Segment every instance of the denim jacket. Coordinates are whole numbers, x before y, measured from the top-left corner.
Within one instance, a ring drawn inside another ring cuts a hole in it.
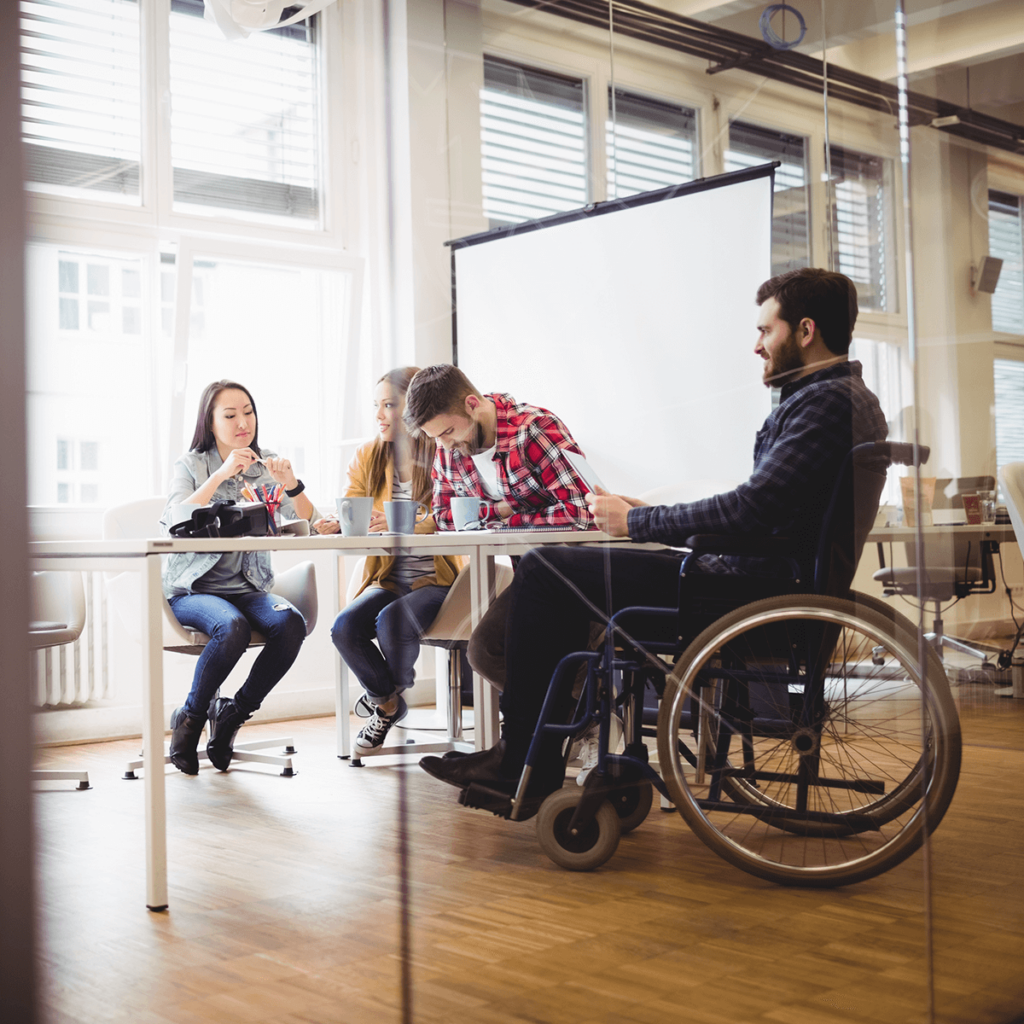
[[[189,451],[175,462],[168,500],[160,522],[166,533],[172,524],[171,509],[186,499],[224,464],[215,445],[207,452]],[[184,552],[168,555],[163,571],[163,590],[167,598],[191,592],[195,582],[212,568],[222,556],[217,553]],[[262,463],[253,463],[248,469],[221,483],[210,500],[244,501],[241,491],[243,484],[273,486],[276,482]],[[274,582],[270,552],[243,552],[242,576],[259,591],[269,592]],[[296,514],[292,500],[282,493],[281,513],[283,518],[295,518]],[[261,447],[262,458],[275,457],[276,453]]]

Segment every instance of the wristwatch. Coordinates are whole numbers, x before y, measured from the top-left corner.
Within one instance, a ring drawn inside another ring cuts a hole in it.
[[[301,479],[297,481],[296,486],[292,489],[286,489],[285,493],[289,498],[293,498],[303,492],[305,485]]]

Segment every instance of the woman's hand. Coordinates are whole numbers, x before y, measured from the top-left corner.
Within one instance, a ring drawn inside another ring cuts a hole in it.
[[[312,526],[313,531],[322,535],[330,535],[340,532],[340,525],[338,521],[335,517],[325,517],[313,523]]]
[[[266,468],[275,481],[283,485],[286,490],[291,490],[298,486],[298,480],[291,466],[290,460],[282,457],[275,457],[263,460]]]
[[[249,468],[258,458],[250,448],[246,447],[232,450],[216,475],[222,480],[227,480]]]
[[[388,528],[385,513],[374,508],[371,513],[369,528],[369,533],[379,533],[386,532]]]

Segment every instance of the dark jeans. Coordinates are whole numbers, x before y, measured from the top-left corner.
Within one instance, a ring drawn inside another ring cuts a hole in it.
[[[369,701],[374,704],[386,704],[394,695],[412,687],[415,678],[414,667],[419,651],[419,638],[435,619],[449,588],[436,585],[427,585],[402,594],[371,586],[346,606],[336,618],[331,631],[331,638],[337,650],[365,690]],[[376,636],[379,647],[372,642]]]
[[[635,604],[670,608],[677,606],[681,553],[636,551],[619,548],[543,547],[535,548],[522,558],[509,590],[511,596],[506,637],[506,683],[500,702],[504,718],[503,737],[508,748],[503,768],[510,773],[521,768],[554,670],[563,655],[587,649],[590,621],[605,621],[612,613]],[[561,741],[555,740],[545,748],[545,763],[556,761]],[[556,710],[557,720],[565,721],[570,708]],[[572,699],[566,692],[564,704]]]
[[[247,648],[254,630],[264,635],[266,642],[254,663],[246,680],[233,698],[247,717],[257,710],[266,696],[293,664],[306,635],[305,622],[300,612],[285,599],[271,593],[253,592],[236,595],[190,594],[171,598],[169,604],[178,621],[184,626],[206,633],[210,638],[197,662],[191,690],[184,705],[187,715],[205,720],[209,703]]]

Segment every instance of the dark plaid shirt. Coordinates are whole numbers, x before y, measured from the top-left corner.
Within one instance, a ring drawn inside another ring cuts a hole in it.
[[[586,487],[564,455],[563,449],[583,454],[565,425],[548,410],[516,402],[512,395],[496,393],[484,397],[494,402],[497,416],[494,460],[498,486],[503,499],[511,505],[514,514],[506,521],[508,526],[564,526],[585,529],[592,525],[592,517],[585,502]],[[486,496],[477,468],[472,458],[457,449],[447,450],[439,442],[433,468],[433,514],[439,530],[453,529],[450,502],[454,496]],[[482,521],[496,521],[495,502],[487,499],[487,505],[481,512]]]
[[[631,509],[627,516],[630,538],[682,547],[688,537],[697,534],[781,535],[807,539],[806,556],[812,557],[819,529],[840,468],[847,453],[857,444],[886,439],[887,424],[876,397],[863,383],[861,363],[847,360],[790,382],[783,386],[779,406],[771,413],[756,436],[753,471],[749,479],[730,492],[674,506],[651,506]],[[757,571],[750,558],[736,561],[737,569]]]

